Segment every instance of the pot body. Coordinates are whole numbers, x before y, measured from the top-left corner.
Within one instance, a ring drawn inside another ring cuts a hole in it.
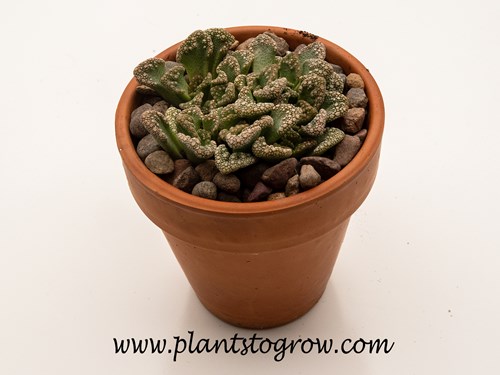
[[[369,101],[368,134],[361,149],[353,160],[335,176],[311,190],[277,201],[253,203],[233,203],[212,201],[187,194],[167,184],[148,170],[137,155],[128,130],[131,111],[139,104],[135,91],[138,82],[132,80],[123,94],[116,113],[116,137],[131,192],[141,209],[164,233],[174,253],[196,294],[205,307],[215,315],[228,323],[249,328],[269,328],[287,323],[301,316],[311,309],[325,290],[346,231],[350,216],[360,206],[372,187],[377,171],[384,120],[383,101],[375,81],[361,63],[341,48],[326,40],[304,32],[283,28],[254,26],[227,29],[240,41],[268,30],[286,39],[292,48],[302,43],[309,43],[317,39],[323,42],[327,48],[327,60],[342,66],[346,73],[355,72],[362,76]],[[157,55],[168,60],[174,60],[178,44]]]

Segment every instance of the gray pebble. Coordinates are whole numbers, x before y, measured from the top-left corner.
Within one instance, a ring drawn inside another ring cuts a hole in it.
[[[364,89],[364,82],[360,75],[356,73],[350,73],[346,78],[346,84],[349,89],[352,88],[359,88]]]
[[[314,167],[314,168],[320,175],[323,180],[327,180],[336,174],[340,171],[341,167],[338,162],[326,157],[316,156],[309,156],[301,158],[300,163],[302,165],[310,165]]]
[[[200,177],[192,166],[190,166],[183,170],[173,181],[172,185],[179,189],[189,193],[191,193],[195,185],[200,181]]]
[[[204,198],[215,200],[217,197],[217,189],[216,185],[212,182],[208,181],[201,181],[195,185],[192,191],[192,195],[193,195]]]
[[[296,174],[296,169],[298,162],[296,158],[288,158],[273,166],[265,171],[262,175],[262,181],[273,189],[276,190],[280,190],[284,188],[289,178]]]
[[[360,138],[346,134],[344,138],[335,148],[334,161],[338,162],[342,167],[346,166],[354,157],[357,153],[361,147],[361,143]]]
[[[359,88],[353,88],[349,89],[346,95],[348,100],[349,107],[351,108],[355,107],[362,108],[366,107],[367,103],[368,103],[368,99],[363,89]]]
[[[215,164],[215,160],[209,159],[211,160],[207,160],[200,164],[195,167],[195,169],[198,173],[199,174],[202,181],[212,181],[216,174],[219,172]]]
[[[342,130],[347,133],[354,134],[360,131],[363,126],[364,121],[366,112],[364,108],[350,108],[347,112],[342,119]]]
[[[248,196],[247,201],[250,202],[254,202],[266,200],[269,195],[271,194],[272,190],[272,189],[261,182],[258,182],[255,186],[254,188]]]
[[[309,165],[302,165],[299,176],[299,181],[300,185],[303,190],[307,190],[313,188],[321,183],[321,177],[319,173],[315,170],[313,166]]]
[[[241,184],[239,179],[233,174],[228,174],[226,175],[219,172],[214,176],[213,181],[215,184],[219,189],[228,193],[236,193],[239,191]]]
[[[139,141],[136,149],[137,153],[142,160],[144,160],[147,156],[153,152],[157,151],[162,150],[161,146],[159,145],[151,134],[148,134]]]
[[[138,138],[142,138],[148,134],[148,131],[144,127],[141,120],[141,115],[146,111],[152,109],[151,104],[147,103],[135,109],[131,114],[130,127],[130,131],[132,135]]]
[[[162,150],[158,150],[160,151],[155,151],[149,154],[145,159],[145,164],[153,173],[158,174],[167,174],[171,173],[174,169],[174,163],[168,153]]]
[[[285,195],[287,196],[291,196],[299,193],[300,192],[300,188],[299,175],[297,174],[293,176],[287,181],[287,183],[285,189]]]

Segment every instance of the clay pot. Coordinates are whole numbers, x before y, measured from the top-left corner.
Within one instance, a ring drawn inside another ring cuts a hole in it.
[[[138,105],[139,98],[135,91],[137,83],[134,78],[127,86],[120,100],[116,113],[116,138],[131,192],[141,209],[164,233],[188,280],[202,304],[217,317],[233,325],[250,328],[265,328],[283,325],[303,315],[313,307],[324,292],[344,237],[350,217],[365,199],[373,184],[377,171],[384,121],[384,108],[381,94],[374,79],[363,65],[346,51],[329,41],[307,33],[285,28],[253,26],[228,28],[239,42],[268,30],[286,39],[293,50],[299,44],[320,40],[327,47],[327,60],[342,66],[347,74],[353,72],[360,74],[365,83],[365,90],[369,99],[368,133],[362,147],[353,160],[334,177],[310,190],[282,200],[253,203],[235,203],[214,201],[193,196],[173,187],[149,171],[136,153],[129,131],[130,112]],[[174,60],[179,43],[157,55],[167,60]]]

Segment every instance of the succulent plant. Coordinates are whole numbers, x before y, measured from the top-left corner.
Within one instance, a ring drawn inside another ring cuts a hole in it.
[[[142,124],[173,159],[186,158],[196,164],[212,157],[221,173],[228,174],[252,164],[260,159],[275,162],[288,158],[323,154],[341,141],[345,134],[331,125],[333,121],[343,116],[348,110],[347,98],[343,94],[343,80],[326,60],[325,46],[320,42],[316,41],[294,52],[283,52],[282,44],[284,40],[270,33],[263,33],[254,38],[245,49],[234,49],[239,44],[232,35],[223,29],[213,29],[193,32],[179,47],[175,62],[154,58],[147,59],[134,69],[134,74],[139,83],[138,90],[144,93],[156,93],[171,105],[165,112],[149,110],[142,113]]]

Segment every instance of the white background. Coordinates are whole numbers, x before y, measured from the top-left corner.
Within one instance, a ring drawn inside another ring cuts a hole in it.
[[[500,5],[499,1],[391,1],[321,2],[227,1],[88,1],[77,3],[51,0],[2,2],[0,29],[1,46],[0,211],[0,374],[371,374],[498,374],[500,345],[500,276],[499,204],[500,144],[499,87]],[[181,354],[175,364],[169,354],[114,355],[113,338],[168,338],[185,335],[192,329],[198,338],[231,338],[235,333],[250,337],[254,332],[231,327],[211,316],[198,302],[161,233],[139,210],[128,189],[114,138],[114,110],[136,64],[186,37],[194,29],[256,24],[283,26],[312,32],[343,46],[365,64],[378,82],[386,103],[386,128],[378,177],[369,197],[353,217],[334,272],[323,298],[308,315],[286,326],[257,333],[268,338],[335,338],[337,346],[342,338],[386,338],[396,343],[390,354],[328,355],[287,354],[283,361],[276,363],[270,355]]]

